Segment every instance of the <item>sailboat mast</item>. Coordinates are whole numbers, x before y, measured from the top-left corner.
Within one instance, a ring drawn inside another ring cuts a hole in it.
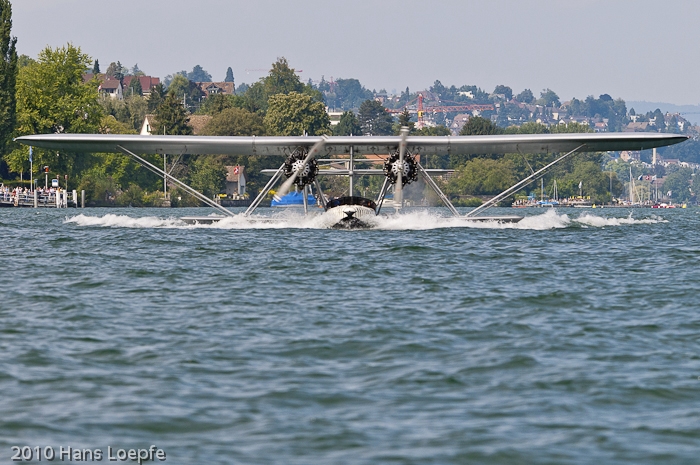
[[[541,201],[544,202],[544,191],[543,182],[543,178],[541,178]]]
[[[630,203],[633,204],[634,202],[634,182],[633,182],[631,166],[629,167],[630,185]]]

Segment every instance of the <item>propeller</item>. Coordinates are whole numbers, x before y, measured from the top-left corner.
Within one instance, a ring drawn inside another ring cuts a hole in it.
[[[314,158],[319,151],[323,149],[327,141],[327,136],[324,135],[311,149],[301,165],[294,172],[282,185],[278,191],[277,194],[280,198],[285,196],[289,191],[294,183],[299,174],[299,173],[303,172],[308,163]]]
[[[399,146],[399,170],[397,170],[397,177],[394,189],[394,204],[403,207],[403,174],[404,162],[407,145],[407,139],[410,129],[403,125],[400,132],[401,140]]]

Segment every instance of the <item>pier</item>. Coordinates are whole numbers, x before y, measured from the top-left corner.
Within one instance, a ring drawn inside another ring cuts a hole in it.
[[[70,192],[63,190],[56,192],[46,193],[35,191],[23,193],[7,192],[0,192],[0,208],[24,207],[25,208],[58,208],[79,207],[84,208],[85,202],[85,192],[81,191],[80,205],[78,201],[77,191]]]

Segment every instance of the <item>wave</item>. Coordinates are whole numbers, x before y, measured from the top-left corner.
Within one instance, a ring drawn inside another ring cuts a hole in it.
[[[426,230],[448,228],[498,229],[549,230],[573,227],[604,227],[664,223],[668,221],[656,216],[645,218],[633,218],[631,212],[628,217],[607,217],[586,213],[574,218],[551,209],[542,214],[525,216],[519,223],[501,223],[497,221],[472,221],[462,217],[446,217],[427,210],[377,216],[373,221],[374,230]],[[219,222],[209,225],[189,225],[177,217],[162,218],[153,216],[141,217],[133,217],[125,215],[108,214],[103,216],[91,216],[82,214],[67,218],[64,222],[85,227],[193,229],[326,229],[329,223],[322,213],[308,216],[296,211],[285,211],[266,216],[256,215],[246,217],[241,214],[232,217],[222,218]]]

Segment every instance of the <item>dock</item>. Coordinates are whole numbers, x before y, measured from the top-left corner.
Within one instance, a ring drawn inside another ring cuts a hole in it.
[[[57,193],[41,194],[37,191],[25,193],[21,193],[16,195],[11,192],[6,192],[0,193],[0,208],[11,208],[15,207],[24,208],[57,208],[78,207],[77,193],[74,189],[70,197],[67,191],[62,191]],[[84,206],[84,191],[81,192],[82,204]]]

